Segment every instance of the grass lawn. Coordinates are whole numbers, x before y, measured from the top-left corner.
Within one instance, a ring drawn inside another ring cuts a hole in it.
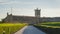
[[[20,29],[27,25],[28,24],[22,23],[24,24],[18,23],[13,23],[15,24],[11,23],[2,23],[4,24],[0,24],[0,34],[4,34],[2,33],[8,34],[12,34],[19,30]]]
[[[47,34],[60,34],[60,22],[44,22],[42,23],[33,25],[36,27]]]
[[[42,23],[35,25],[37,26],[41,26],[51,28],[60,28],[60,22],[44,22],[46,23]]]

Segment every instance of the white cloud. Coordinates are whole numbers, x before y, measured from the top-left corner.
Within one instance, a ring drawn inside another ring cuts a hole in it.
[[[8,2],[10,0],[0,0],[0,2]]]
[[[7,4],[12,4],[15,5],[13,4],[18,5],[20,4],[23,5],[25,4],[27,5],[31,4],[29,5],[40,4],[36,2],[27,2],[15,1],[8,1],[10,2],[6,1],[6,2],[0,3],[0,4],[4,4],[2,5]]]
[[[23,15],[30,16],[34,16],[34,9],[22,8],[14,8],[13,10],[13,14],[18,15]]]
[[[53,8],[49,9],[42,9],[41,13],[42,11],[42,14],[41,16],[52,17],[60,17],[60,8]]]
[[[60,17],[60,8],[51,8],[45,9],[47,8],[43,9],[45,8],[41,8],[41,17],[45,16],[46,17]],[[20,15],[29,16],[34,16],[35,12],[34,13],[34,8],[13,8],[12,12],[14,16],[15,15],[19,15],[20,17]],[[2,12],[0,14],[0,19],[7,17],[6,16],[7,11],[8,12],[11,13],[11,8],[8,8],[6,9]],[[3,10],[2,8],[1,10]]]
[[[32,17],[32,13],[34,16],[33,12],[34,14],[34,9],[32,8],[33,9],[29,8],[12,8],[12,13],[16,15],[31,15]],[[1,14],[4,13],[4,14],[8,12],[9,12],[10,15],[11,13],[11,8],[4,8],[6,9],[1,9],[0,11],[2,11]]]
[[[42,16],[51,17],[59,17],[60,15],[60,8],[46,8],[48,9],[44,8],[46,9],[42,8],[41,9],[41,16],[44,17]],[[35,14],[34,9],[35,8],[12,8],[12,13],[15,15],[23,15],[30,16],[28,15],[33,16],[34,16],[34,12]],[[8,8],[4,11],[11,13],[11,8]]]

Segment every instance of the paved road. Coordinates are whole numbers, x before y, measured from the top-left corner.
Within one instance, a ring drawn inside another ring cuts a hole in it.
[[[39,30],[33,26],[25,26],[24,28],[15,33],[16,34],[45,34],[45,33]]]

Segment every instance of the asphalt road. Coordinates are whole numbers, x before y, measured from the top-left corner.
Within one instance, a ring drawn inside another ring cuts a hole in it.
[[[47,34],[45,33],[33,26],[26,26],[20,30],[14,34]]]

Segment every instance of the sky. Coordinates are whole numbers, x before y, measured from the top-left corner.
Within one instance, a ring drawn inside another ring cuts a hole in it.
[[[41,9],[41,17],[60,17],[60,0],[0,0],[0,20],[5,18],[7,15],[6,13],[9,12],[7,13],[11,14],[11,7],[12,9],[12,14],[14,15],[18,15],[21,16],[19,15],[26,16],[34,16],[34,12],[35,14],[34,10],[37,8]]]

